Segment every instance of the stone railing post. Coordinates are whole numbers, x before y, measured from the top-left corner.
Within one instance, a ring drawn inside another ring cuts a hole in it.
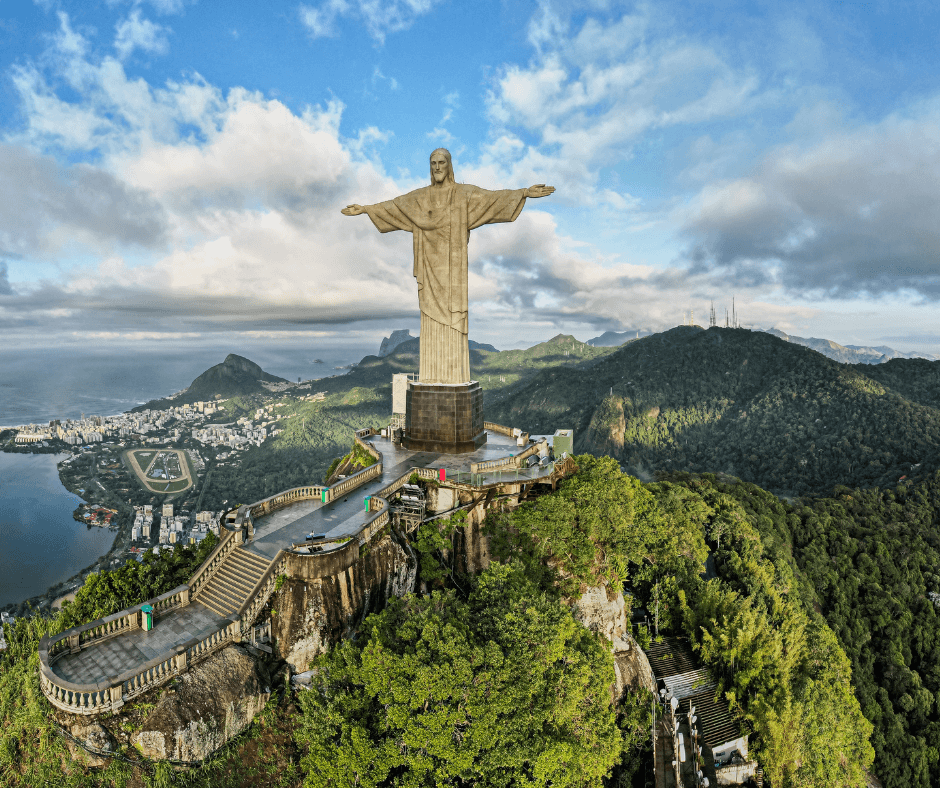
[[[229,624],[229,635],[234,643],[239,643],[242,641],[241,632],[241,623],[239,619]]]
[[[110,696],[111,710],[116,711],[124,705],[123,698],[123,683],[116,678],[110,679],[112,685],[110,688]]]
[[[80,643],[79,645],[80,634],[78,633],[68,635],[68,640],[71,654],[77,654],[80,650]]]
[[[181,673],[186,671],[188,662],[188,656],[186,646],[176,646],[175,650],[174,665],[177,672]]]
[[[234,532],[234,538],[236,544],[244,544],[244,529],[240,528]]]
[[[189,605],[191,600],[190,597],[191,592],[189,587],[187,587],[180,592],[180,606],[185,607]]]

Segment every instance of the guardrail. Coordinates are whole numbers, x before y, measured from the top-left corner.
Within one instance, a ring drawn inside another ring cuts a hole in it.
[[[383,463],[380,461],[372,465],[341,481],[328,488],[327,502],[333,501],[365,483],[383,474]]]
[[[301,487],[292,488],[250,505],[252,517],[257,518],[271,513],[298,501],[313,499],[321,499],[323,491],[329,488],[322,485],[309,485]]]
[[[277,576],[283,568],[286,550],[280,549],[274,559],[249,593],[247,597],[234,616],[240,620],[241,631],[246,632],[253,622],[258,613],[264,605],[272,592],[276,583]]]
[[[511,437],[515,437],[513,429],[499,424],[484,421],[484,429]]]
[[[190,592],[193,596],[197,595],[202,588],[212,577],[228,555],[236,546],[235,532],[225,529],[221,534],[219,543],[196,571],[189,583]]]
[[[512,466],[515,458],[512,455],[507,457],[491,460],[487,460],[475,463],[471,463],[471,473],[477,474],[482,473],[488,470]]]

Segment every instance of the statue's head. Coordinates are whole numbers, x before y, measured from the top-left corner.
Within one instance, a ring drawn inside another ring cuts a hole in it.
[[[455,184],[455,179],[452,166],[451,155],[447,149],[442,148],[438,148],[430,155],[430,172],[432,185],[436,183],[441,183],[445,181]]]

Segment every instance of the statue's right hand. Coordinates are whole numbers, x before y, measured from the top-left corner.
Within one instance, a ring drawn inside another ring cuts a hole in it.
[[[352,216],[359,215],[365,212],[365,209],[361,205],[355,204],[350,204],[345,208],[341,210],[341,213],[348,216]]]

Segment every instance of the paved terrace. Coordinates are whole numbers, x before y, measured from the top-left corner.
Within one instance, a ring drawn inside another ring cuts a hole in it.
[[[241,547],[268,561],[273,561],[280,550],[305,540],[309,533],[324,534],[326,539],[358,533],[367,518],[375,514],[366,511],[364,499],[379,492],[405,475],[413,468],[445,469],[447,482],[462,482],[482,486],[502,481],[513,481],[549,476],[554,469],[550,466],[525,469],[506,467],[472,473],[471,465],[506,458],[521,451],[514,438],[488,430],[487,443],[472,453],[457,455],[409,451],[378,435],[363,438],[383,455],[383,473],[327,504],[315,499],[298,501],[255,521],[253,538]],[[99,643],[92,644],[76,653],[63,653],[58,656],[52,669],[57,676],[76,685],[93,684],[144,665],[194,639],[202,639],[227,627],[232,620],[218,615],[195,599],[186,606],[172,610],[157,618],[150,633],[136,627]]]
[[[457,455],[410,451],[378,435],[362,438],[383,455],[383,474],[327,505],[315,500],[300,501],[254,521],[254,538],[245,546],[248,550],[272,560],[281,548],[304,541],[309,533],[324,534],[327,538],[357,533],[366,514],[364,499],[380,491],[414,468],[446,469],[446,481],[470,481],[472,464],[503,458],[520,451],[514,439],[488,430],[486,444],[472,453]],[[505,469],[474,475],[473,482],[477,484],[487,484],[503,479],[516,480],[516,469]],[[538,470],[519,470],[520,478],[534,477]],[[547,475],[547,469],[541,469],[543,475]]]
[[[195,638],[201,639],[229,624],[229,619],[219,616],[198,602],[192,602],[187,606],[161,618],[150,632],[136,629],[77,653],[64,655],[55,663],[55,673],[70,682],[78,684],[98,683],[110,676],[117,676],[134,666],[145,664],[171,650],[176,646]]]

